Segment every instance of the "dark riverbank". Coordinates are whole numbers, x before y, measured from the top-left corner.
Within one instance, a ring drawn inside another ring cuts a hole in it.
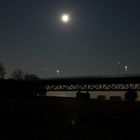
[[[75,139],[75,140],[80,139],[111,139],[115,140],[122,139],[134,139],[139,136],[140,127],[140,103],[138,102],[134,103],[124,102],[98,101],[96,100],[84,101],[80,101],[73,98],[48,97],[19,98],[8,98],[0,98],[0,120],[1,136],[5,139],[45,139],[52,139],[60,140],[66,139],[70,140]]]

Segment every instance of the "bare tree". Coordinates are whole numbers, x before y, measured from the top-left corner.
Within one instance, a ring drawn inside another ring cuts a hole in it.
[[[24,76],[24,79],[29,80],[35,80],[39,79],[37,75],[33,74],[26,73]]]
[[[4,75],[6,74],[5,69],[2,63],[0,61],[0,79],[4,79]]]
[[[11,73],[11,74],[10,78],[13,79],[18,80],[23,79],[24,75],[23,77],[23,72],[19,69],[16,70]]]

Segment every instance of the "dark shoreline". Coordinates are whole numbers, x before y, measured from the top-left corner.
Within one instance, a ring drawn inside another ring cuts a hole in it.
[[[121,102],[99,101],[95,100],[85,101],[80,101],[73,98],[51,97],[38,97],[26,98],[18,97],[14,98],[2,97],[0,99],[0,114],[1,112],[0,121],[1,125],[0,126],[1,130],[1,135],[7,139],[32,139],[30,138],[37,139],[58,139],[56,140],[63,139],[70,139],[68,140],[76,139],[74,140],[81,139],[117,139],[115,140],[122,139],[132,139],[137,136],[139,136],[140,116],[140,102],[128,103],[130,102]]]

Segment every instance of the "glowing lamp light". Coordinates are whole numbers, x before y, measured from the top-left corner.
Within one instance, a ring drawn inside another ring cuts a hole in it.
[[[58,70],[56,71],[59,76],[60,71]]]
[[[128,69],[128,66],[125,66],[125,70],[127,73]]]

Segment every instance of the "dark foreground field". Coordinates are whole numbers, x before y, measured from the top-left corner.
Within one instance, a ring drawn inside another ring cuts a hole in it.
[[[100,139],[105,140],[105,139],[109,140],[140,139],[140,103],[116,102],[111,102],[107,101],[101,102],[93,100],[89,101],[79,101],[75,99],[67,98],[46,97],[30,98],[8,98],[4,97],[0,99],[0,129],[1,127],[0,135],[0,139],[7,139],[5,140],[13,139],[24,140],[33,139],[38,140],[42,139],[51,140],[80,140],[78,139],[87,140],[96,140]]]

